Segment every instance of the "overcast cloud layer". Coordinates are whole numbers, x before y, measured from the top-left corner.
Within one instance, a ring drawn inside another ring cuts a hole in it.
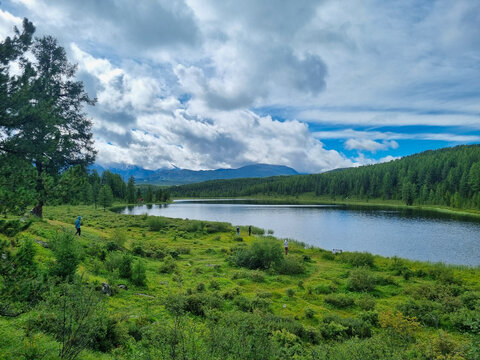
[[[426,149],[480,141],[480,2],[467,0],[386,1],[289,1],[127,0],[123,1],[9,0],[0,3],[0,39],[10,34],[13,25],[20,25],[24,16],[36,24],[38,35],[51,34],[66,48],[71,61],[79,64],[79,76],[91,96],[97,97],[98,104],[89,110],[93,124],[99,164],[126,163],[153,169],[173,166],[192,169],[236,168],[253,162],[287,165],[303,172],[315,172],[388,160]]]

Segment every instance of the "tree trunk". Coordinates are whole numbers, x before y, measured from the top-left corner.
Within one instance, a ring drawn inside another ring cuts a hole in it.
[[[44,198],[43,200],[44,192],[44,187],[42,175],[43,173],[43,166],[40,162],[36,162],[37,177],[36,188],[37,195],[38,199],[37,205],[32,209],[31,213],[36,216],[40,218],[44,217],[43,216],[43,212]]]
[[[38,204],[31,210],[31,213],[36,216],[42,218],[43,216],[43,204],[44,204],[42,200],[39,200]]]

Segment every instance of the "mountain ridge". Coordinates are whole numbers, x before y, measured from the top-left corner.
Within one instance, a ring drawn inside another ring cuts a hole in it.
[[[137,184],[174,185],[188,184],[210,180],[225,179],[250,178],[260,178],[274,176],[281,176],[296,175],[300,174],[295,169],[282,165],[260,164],[253,164],[234,169],[227,169],[223,168],[212,170],[193,170],[177,168],[169,169],[148,170],[135,165],[119,164],[113,164],[104,167],[98,164],[94,164],[89,169],[96,170],[100,175],[107,170],[113,173],[119,174],[126,182],[130,176],[134,176]]]

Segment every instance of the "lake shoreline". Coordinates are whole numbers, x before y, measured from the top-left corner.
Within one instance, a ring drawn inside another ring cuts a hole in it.
[[[243,200],[247,200],[267,202],[271,202],[272,204],[299,205],[335,205],[356,206],[368,208],[394,209],[417,210],[435,212],[457,216],[474,218],[480,220],[480,210],[458,209],[432,205],[406,205],[398,201],[383,201],[348,200],[335,200],[324,198],[292,197],[271,197],[267,196],[261,197],[256,196],[252,197],[245,196],[240,198]],[[187,198],[173,198],[172,201],[183,200],[239,200],[239,197],[210,197],[207,199],[200,197],[189,197]]]

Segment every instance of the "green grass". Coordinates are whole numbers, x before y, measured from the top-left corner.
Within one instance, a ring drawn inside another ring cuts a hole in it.
[[[212,297],[220,302],[202,316],[188,311],[181,317],[201,339],[198,346],[204,343],[211,319],[245,313],[249,316],[262,316],[267,325],[269,316],[281,316],[298,325],[287,325],[278,332],[269,325],[269,339],[282,348],[285,358],[292,357],[292,343],[300,344],[298,359],[311,349],[316,349],[316,342],[327,343],[338,351],[361,351],[349,342],[357,328],[348,328],[369,311],[388,316],[388,311],[402,308],[410,300],[446,309],[440,315],[437,326],[450,336],[454,344],[465,344],[464,358],[468,358],[468,351],[478,339],[478,333],[461,331],[454,324],[450,314],[463,311],[462,295],[467,292],[480,293],[480,268],[450,266],[361,254],[333,256],[324,250],[303,247],[301,243],[291,242],[288,256],[308,260],[304,262],[305,272],[297,275],[281,275],[273,269],[252,270],[235,266],[228,260],[233,248],[240,246],[247,247],[259,239],[257,235],[248,236],[248,228],[242,226],[240,235],[244,242],[235,242],[236,234],[234,227],[201,221],[161,218],[158,224],[146,215],[134,216],[118,214],[89,206],[56,206],[44,208],[44,221],[34,221],[29,228],[11,239],[0,234],[0,239],[11,240],[13,253],[26,238],[49,242],[58,231],[74,232],[74,222],[77,215],[82,215],[82,238],[74,238],[82,246],[82,260],[77,272],[90,282],[109,283],[114,289],[114,295],[106,299],[107,310],[118,318],[123,327],[130,329],[125,344],[107,353],[90,350],[81,353],[79,359],[124,359],[147,358],[142,342],[134,337],[133,328],[141,328],[144,335],[156,326],[172,326],[174,318],[165,306],[171,295],[185,296],[186,301],[208,301]],[[27,319],[35,314],[33,310],[14,318],[0,317],[0,359],[21,359],[26,348],[35,347],[48,358],[55,358],[59,345],[51,335],[38,331],[28,332]],[[143,260],[146,267],[146,286],[136,286],[128,279],[120,278],[117,272],[108,271],[100,257],[106,246],[120,236],[120,253],[131,253],[135,246],[139,246],[146,252],[134,258]],[[409,340],[391,347],[402,348],[409,356],[438,338],[438,329],[420,321],[417,341]],[[370,324],[372,334],[368,344],[375,343],[377,337],[396,335],[400,340],[398,318],[393,318],[383,327],[378,324]],[[54,260],[51,250],[34,243],[37,250],[36,260],[41,268],[47,270]],[[363,276],[359,281],[374,281],[373,286],[352,287],[352,276]],[[310,341],[305,334],[306,329],[315,329],[321,340]],[[160,272],[168,257],[174,264],[172,271]],[[127,285],[127,290],[119,289],[117,285]],[[360,274],[356,269],[356,264],[362,266]],[[437,292],[445,296],[435,298]],[[300,325],[304,330],[295,331]]]

